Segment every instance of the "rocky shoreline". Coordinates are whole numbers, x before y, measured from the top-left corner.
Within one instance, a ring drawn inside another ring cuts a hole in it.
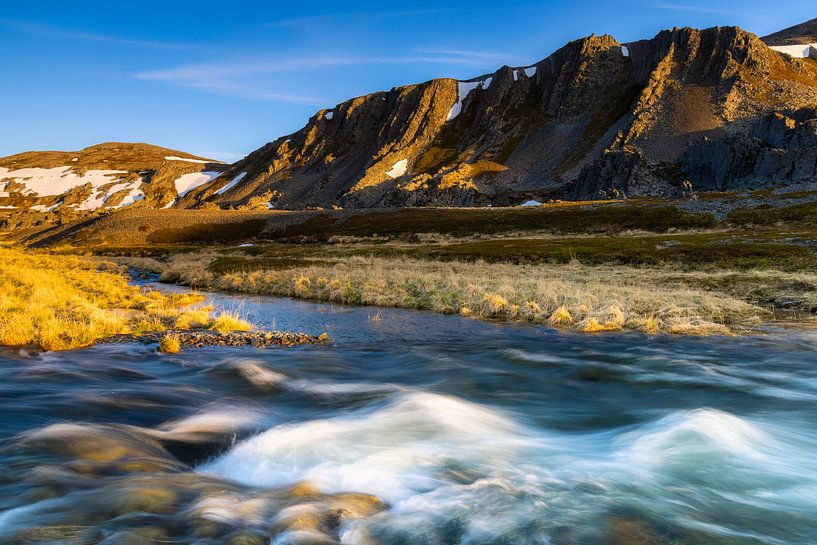
[[[332,342],[328,334],[324,333],[318,336],[297,332],[269,331],[239,331],[224,333],[212,331],[170,330],[166,331],[137,334],[121,334],[101,339],[97,344],[114,344],[136,342],[147,344],[161,343],[163,339],[170,336],[177,340],[181,348],[200,348],[212,346],[237,347],[244,346],[262,347],[275,346],[325,345]]]

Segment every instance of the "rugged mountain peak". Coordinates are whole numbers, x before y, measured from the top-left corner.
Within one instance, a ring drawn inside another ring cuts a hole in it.
[[[700,168],[681,164],[691,146],[700,140],[717,141],[735,132],[745,133],[772,112],[806,109],[817,106],[816,66],[773,51],[756,36],[737,27],[716,27],[708,29],[676,28],[658,33],[654,38],[621,45],[613,36],[589,36],[569,43],[541,61],[526,67],[502,67],[493,73],[462,81],[440,79],[356,98],[317,113],[302,130],[266,145],[235,165],[219,179],[198,189],[182,201],[181,206],[199,206],[201,202],[214,202],[224,206],[261,206],[293,208],[313,205],[355,207],[378,206],[511,204],[529,198],[570,195],[583,197],[616,191],[658,194],[678,194],[686,176],[695,177]]]

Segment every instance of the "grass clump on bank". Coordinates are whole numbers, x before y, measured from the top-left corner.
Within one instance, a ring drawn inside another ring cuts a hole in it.
[[[204,299],[200,294],[165,294],[154,291],[146,291],[128,284],[128,278],[115,264],[68,256],[53,256],[0,248],[0,344],[14,346],[35,345],[48,350],[63,350],[87,346],[100,339],[117,334],[153,332],[176,328],[206,328],[223,329],[224,324],[236,325],[237,319],[231,312],[214,316],[211,307],[192,307]],[[242,321],[241,328],[250,326]]]
[[[248,331],[252,329],[252,325],[248,322],[240,318],[235,312],[223,311],[213,320],[209,326],[209,329],[223,333],[227,333],[235,331]]]
[[[178,339],[175,335],[164,335],[159,343],[158,352],[166,354],[175,354],[181,351],[181,345]]]
[[[352,256],[317,260],[311,265],[300,264],[290,269],[252,270],[215,273],[208,266],[218,254],[178,254],[165,262],[143,259],[141,265],[162,273],[165,280],[181,282],[194,286],[242,292],[289,296],[348,304],[411,308],[497,320],[543,323],[590,333],[625,329],[651,333],[694,334],[729,334],[755,325],[770,315],[766,310],[720,288],[720,273],[695,272],[615,266],[587,266],[576,263],[562,264],[520,264],[469,262],[444,262],[428,260]],[[763,281],[758,276],[752,282]]]

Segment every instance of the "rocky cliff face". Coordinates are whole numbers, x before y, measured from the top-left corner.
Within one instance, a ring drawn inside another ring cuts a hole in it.
[[[224,176],[193,191],[180,202],[180,206],[194,207],[210,201],[222,206],[266,206],[280,208],[335,205],[345,207],[515,204],[530,198],[593,198],[626,195],[679,196],[690,183],[699,191],[816,180],[812,146],[817,107],[817,63],[810,59],[793,59],[771,50],[757,36],[732,27],[701,30],[685,28],[661,32],[652,39],[621,45],[612,36],[591,37],[572,42],[534,66],[502,69],[468,81],[441,79],[357,98],[316,114],[302,130],[264,146],[230,168]]]
[[[817,64],[811,59],[793,59],[771,50],[756,37],[737,28],[694,31],[686,29],[662,33],[644,45],[650,48],[655,64],[649,83],[641,93],[634,109],[627,117],[625,128],[604,152],[580,174],[572,196],[623,194],[677,196],[688,183],[696,190],[723,190],[798,182],[815,182],[814,164],[806,143],[817,103]]]

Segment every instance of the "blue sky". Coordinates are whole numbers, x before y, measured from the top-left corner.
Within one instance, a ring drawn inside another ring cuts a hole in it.
[[[299,129],[314,112],[354,96],[438,77],[466,78],[492,71],[502,65],[528,65],[545,57],[567,41],[593,33],[614,35],[622,42],[653,36],[659,29],[684,26],[738,25],[762,35],[817,16],[810,0],[681,0],[467,1],[394,3],[379,1],[326,2],[158,1],[119,2],[3,1],[0,17],[0,105],[0,156],[32,149],[77,149],[103,141],[143,141],[230,161],[277,137]]]

